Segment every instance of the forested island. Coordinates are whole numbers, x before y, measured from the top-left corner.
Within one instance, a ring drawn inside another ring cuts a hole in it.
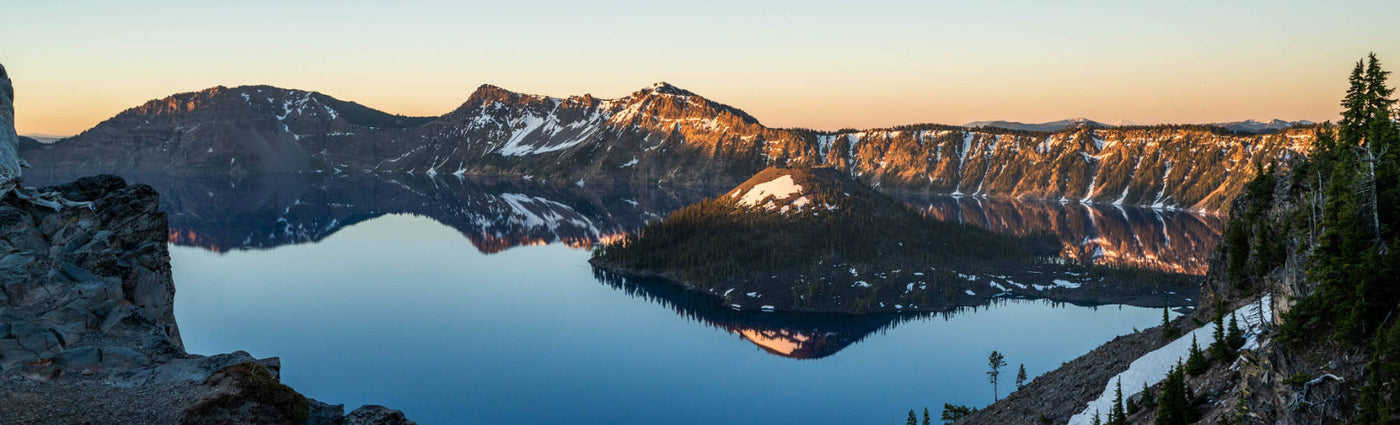
[[[1059,242],[1050,235],[1007,236],[973,226],[932,219],[830,167],[765,169],[729,192],[680,209],[630,235],[596,249],[590,262],[597,268],[624,275],[661,277],[692,289],[716,295],[724,305],[734,309],[840,312],[851,313],[947,310],[959,306],[978,305],[995,296],[1060,297],[1090,302],[1089,291],[1102,289],[1118,272],[1064,263],[1055,257]],[[1184,282],[1162,273],[1134,272],[1133,276],[1152,275],[1141,284],[1173,286]]]

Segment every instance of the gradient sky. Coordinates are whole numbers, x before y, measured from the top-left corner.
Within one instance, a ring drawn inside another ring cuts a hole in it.
[[[497,1],[480,3],[437,1],[302,1],[191,2],[185,1],[35,1],[6,4],[0,32],[0,59],[16,82],[18,132],[70,135],[143,101],[219,85],[263,84],[318,91],[401,115],[439,115],[456,107],[482,82],[535,94],[617,97],[662,80],[748,111],[767,125],[829,129],[929,122],[960,124],[975,120],[1046,121],[1080,116],[1112,123],[1205,122],[1268,118],[1333,120],[1353,61],[1373,50],[1394,70],[1400,70],[1400,0],[1302,1],[821,1],[771,2],[712,0],[669,4],[658,1]]]

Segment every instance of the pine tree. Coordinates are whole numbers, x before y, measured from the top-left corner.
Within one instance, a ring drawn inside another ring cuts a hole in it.
[[[931,425],[931,419],[929,410],[926,406],[923,411],[923,419],[922,424],[925,425]]]
[[[1115,396],[1108,417],[1108,425],[1126,425],[1126,416],[1124,408],[1124,403],[1121,382],[1121,377],[1116,384]]]
[[[1222,306],[1217,306],[1217,312],[1213,322],[1214,326],[1212,333],[1213,341],[1208,349],[1214,361],[1230,361],[1227,358],[1230,352],[1226,338],[1224,316],[1222,312]]]
[[[980,409],[971,408],[967,406],[945,403],[941,416],[941,420],[946,423],[952,423],[964,418],[978,411]]]
[[[1235,314],[1231,314],[1227,331],[1226,341],[1232,352],[1237,352],[1247,341],[1244,335],[1243,331],[1239,325]]]
[[[1190,376],[1196,376],[1202,373],[1207,369],[1208,365],[1205,359],[1204,354],[1197,344],[1197,340],[1194,334],[1192,336],[1192,342],[1188,352],[1188,358],[1185,364],[1185,371]]]
[[[1180,336],[1181,330],[1179,329],[1170,322],[1169,311],[1167,307],[1163,307],[1163,314],[1161,328],[1163,337],[1166,339],[1174,339]]]
[[[908,412],[907,425],[918,425],[918,423],[915,412],[913,409]]]
[[[1100,412],[1096,407],[1095,412],[1095,413],[1092,419],[1092,425],[1103,425],[1103,422],[1100,413]]]
[[[1368,99],[1367,98],[1367,83],[1365,75],[1365,66],[1363,60],[1358,60],[1355,65],[1348,79],[1349,87],[1341,103],[1343,109],[1342,118],[1338,123],[1339,129],[1339,137],[1343,140],[1359,140],[1366,129]]]
[[[999,400],[999,394],[997,390],[998,379],[1000,374],[999,369],[1008,365],[1004,360],[1004,356],[995,350],[989,355],[989,366],[990,370],[986,372],[989,378],[989,382],[993,385],[994,391],[994,401]]]
[[[1191,423],[1194,415],[1190,401],[1190,395],[1185,383],[1185,378],[1182,364],[1178,361],[1178,364],[1170,370],[1162,385],[1162,393],[1158,402],[1158,408],[1155,425],[1185,425]]]
[[[1023,363],[1020,364],[1018,373],[1016,377],[1016,386],[1018,390],[1022,388],[1027,380],[1027,375],[1026,370]]]

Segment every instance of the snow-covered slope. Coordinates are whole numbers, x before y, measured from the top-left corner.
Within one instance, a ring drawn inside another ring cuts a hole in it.
[[[1087,425],[1093,423],[1096,412],[1101,417],[1110,411],[1117,387],[1120,383],[1126,390],[1124,397],[1130,397],[1141,392],[1135,390],[1161,382],[1172,368],[1185,361],[1193,338],[1197,340],[1203,349],[1211,340],[1215,327],[1214,323],[1207,323],[1168,344],[1133,361],[1127,370],[1115,376],[1097,399],[1089,403],[1084,410],[1070,419],[1069,425]],[[1256,338],[1264,326],[1272,325],[1274,320],[1272,309],[1272,295],[1266,295],[1257,301],[1243,306],[1230,313],[1234,316],[1244,330],[1247,341],[1242,350],[1257,348],[1260,342]]]

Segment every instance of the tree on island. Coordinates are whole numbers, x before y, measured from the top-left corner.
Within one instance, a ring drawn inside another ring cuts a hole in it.
[[[909,410],[907,420],[907,425],[918,425],[918,421],[914,410]]]
[[[989,357],[989,366],[990,370],[986,372],[989,378],[989,382],[993,385],[994,393],[994,401],[999,400],[999,393],[997,389],[1000,371],[1000,368],[1007,366],[1007,364],[1004,360],[1004,356],[999,352],[994,350]]]
[[[925,425],[931,425],[931,419],[929,410],[926,406],[923,411],[923,419],[922,424]]]

